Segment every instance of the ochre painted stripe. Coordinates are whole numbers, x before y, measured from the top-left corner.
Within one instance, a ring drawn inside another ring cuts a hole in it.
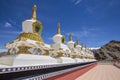
[[[98,64],[95,64],[82,68],[72,71],[59,75],[55,76],[45,79],[43,80],[74,80],[78,77],[79,77],[91,69],[97,65]]]

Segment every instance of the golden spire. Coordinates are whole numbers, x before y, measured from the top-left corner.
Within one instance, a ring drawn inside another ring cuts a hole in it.
[[[83,49],[84,45],[82,42],[82,47]]]
[[[60,23],[59,21],[58,26],[57,34],[58,34],[62,33],[60,31]]]
[[[85,44],[84,46],[86,48],[87,48]]]
[[[70,33],[70,35],[69,40],[72,41],[72,33]]]
[[[78,45],[79,44],[78,37],[76,40],[76,44]]]
[[[32,14],[31,18],[34,19],[36,19],[36,10],[37,8],[35,4],[32,9]]]

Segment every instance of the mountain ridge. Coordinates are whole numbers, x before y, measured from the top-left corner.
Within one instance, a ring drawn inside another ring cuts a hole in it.
[[[114,61],[119,60],[120,60],[120,41],[115,40],[111,40],[111,41],[99,48],[100,49],[93,50],[94,55],[97,60],[116,60]]]

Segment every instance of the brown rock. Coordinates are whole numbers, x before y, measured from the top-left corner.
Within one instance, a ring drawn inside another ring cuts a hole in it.
[[[93,50],[95,56],[97,60],[109,60],[113,61],[120,60],[120,41],[113,40],[108,43],[104,45],[99,49],[95,50]]]

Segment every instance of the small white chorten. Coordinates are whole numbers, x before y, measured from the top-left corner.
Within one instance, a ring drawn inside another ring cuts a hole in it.
[[[67,45],[64,44],[65,38],[62,34],[61,36],[60,29],[60,23],[58,23],[58,27],[57,34],[53,36],[53,38],[54,44],[52,46],[55,51],[57,51],[58,51],[58,53],[56,52],[56,54],[57,54],[61,52],[62,54],[62,56],[58,59],[60,59],[62,63],[73,63],[76,61],[70,57],[71,50],[69,49]]]

